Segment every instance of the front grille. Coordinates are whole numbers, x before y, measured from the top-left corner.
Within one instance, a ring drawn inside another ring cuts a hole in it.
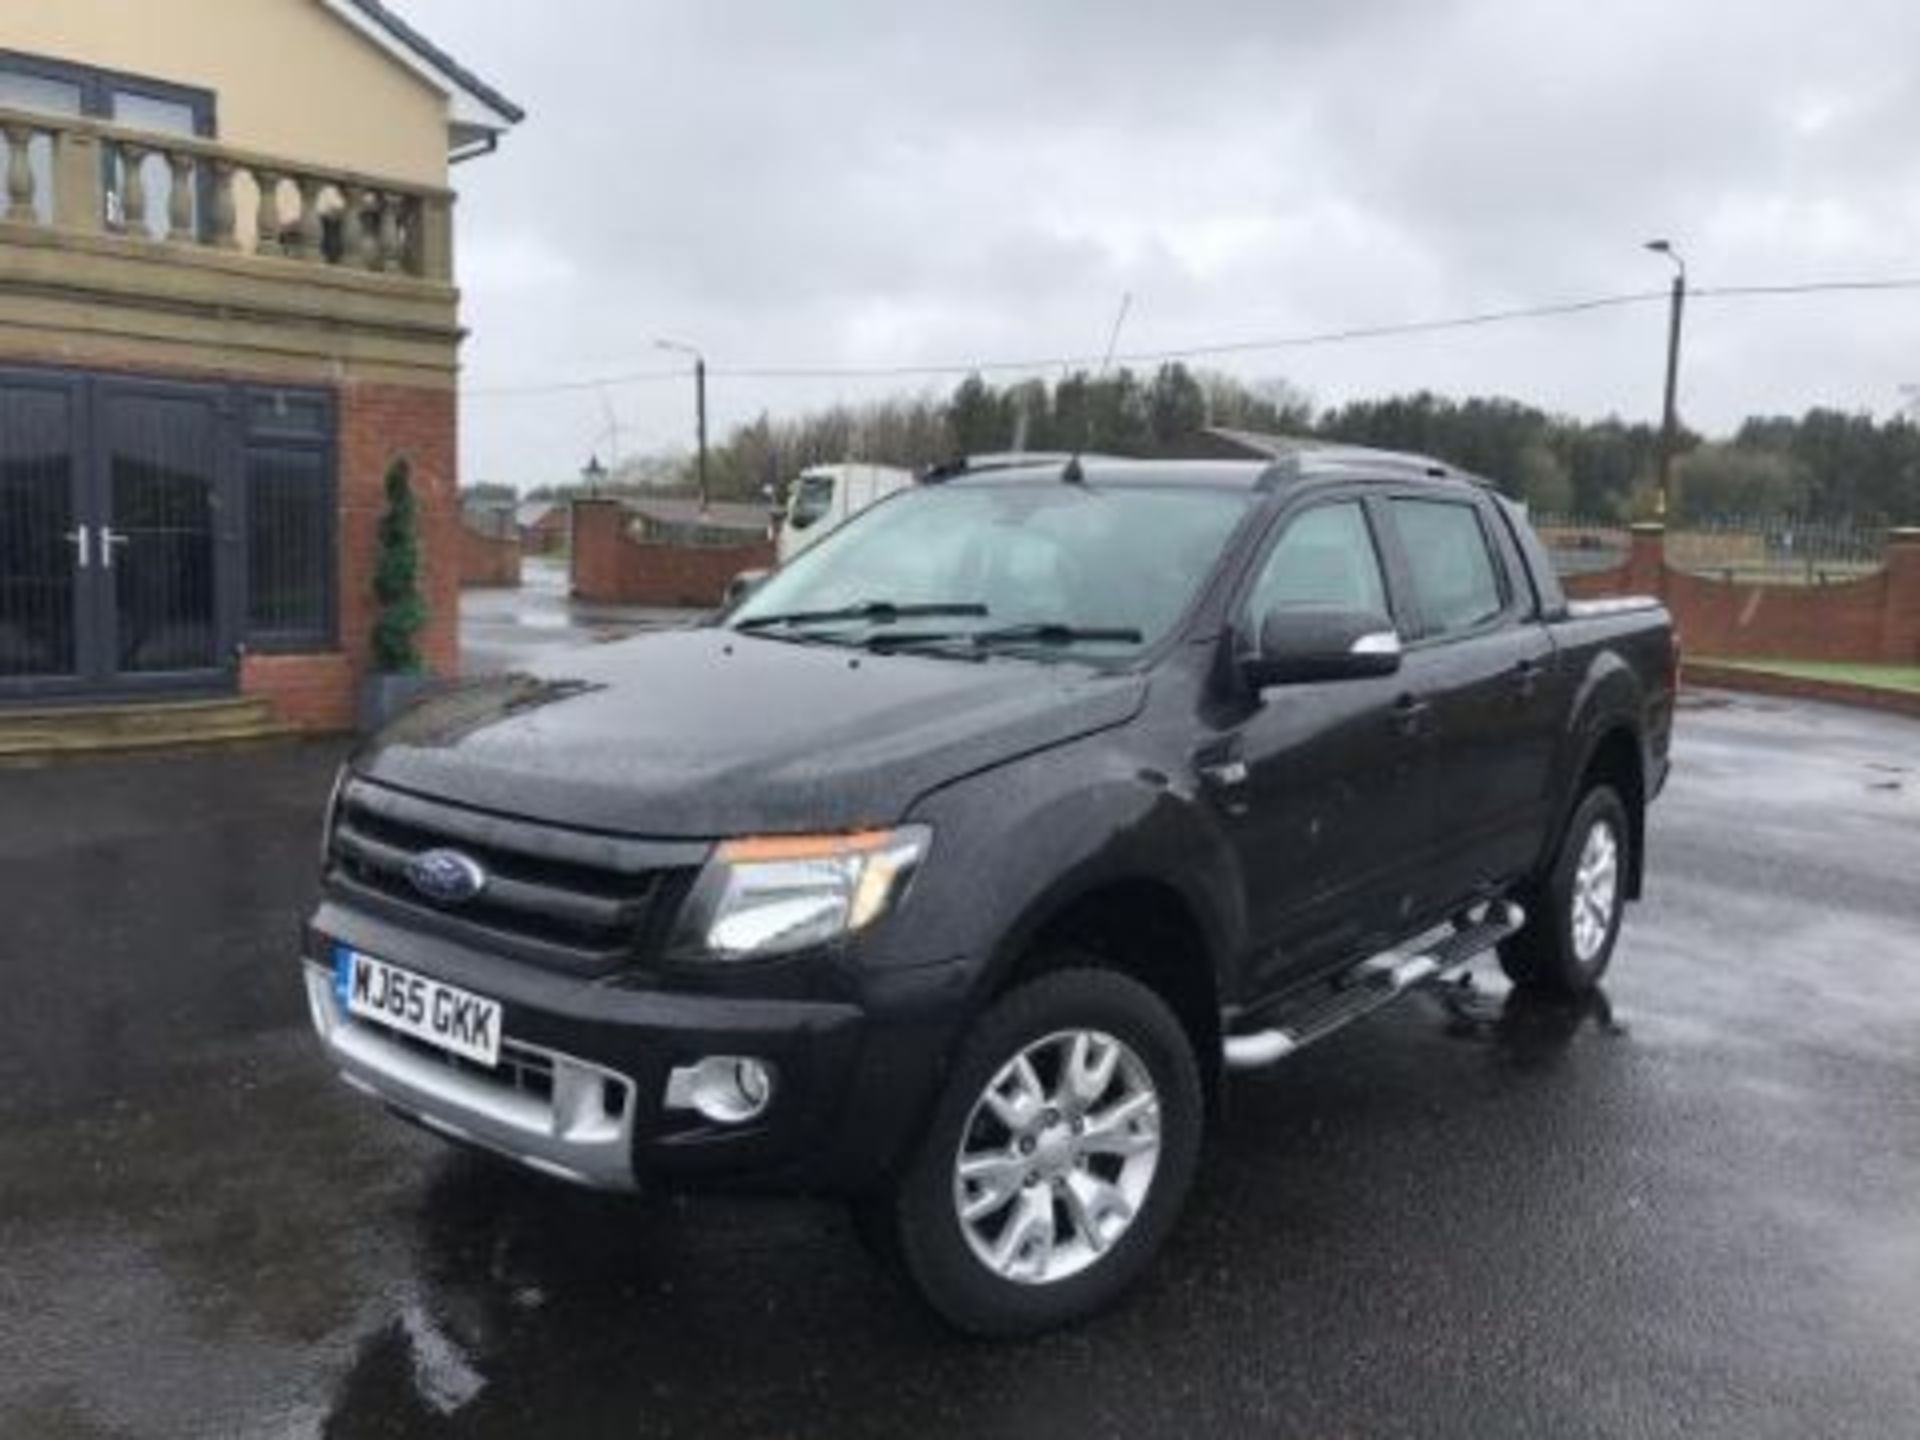
[[[329,844],[329,881],[350,897],[439,931],[462,934],[478,943],[562,968],[597,969],[639,957],[656,941],[705,856],[699,842],[640,840],[531,823],[430,799],[356,779],[342,791]],[[484,890],[470,901],[438,904],[416,889],[407,873],[415,858],[434,849],[454,849],[474,860],[488,875]]]
[[[552,1058],[544,1052],[504,1039],[500,1045],[498,1066],[491,1068],[420,1039],[361,1017],[355,1017],[353,1023],[365,1025],[377,1031],[382,1039],[413,1053],[445,1065],[451,1069],[518,1092],[540,1101],[550,1103],[553,1095],[554,1065]]]

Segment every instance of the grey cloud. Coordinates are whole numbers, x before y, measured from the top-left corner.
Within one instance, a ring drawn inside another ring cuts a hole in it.
[[[1139,349],[1379,322],[1664,284],[1663,267],[1636,249],[1645,234],[1672,231],[1703,283],[1900,271],[1920,247],[1920,92],[1912,65],[1920,14],[1893,0],[1834,8],[1815,4],[1366,0],[1358,4],[993,0],[939,8],[860,0],[525,4],[512,0],[403,0],[410,18],[530,108],[499,154],[459,171],[472,385],[534,383],[661,367],[653,335],[696,339],[717,363],[891,364],[1093,350],[1123,288],[1137,297],[1127,345]],[[1244,358],[1243,372],[1289,375],[1323,400],[1413,386],[1499,392],[1576,412],[1653,409],[1662,318],[1655,308],[1551,325]],[[1920,372],[1920,295],[1698,308],[1689,335],[1686,410],[1698,424],[1819,402],[1887,408]],[[687,395],[667,384],[469,404],[463,420],[467,474],[535,482],[577,466],[613,406],[636,445],[687,439]],[[881,382],[715,383],[717,420],[878,392]]]

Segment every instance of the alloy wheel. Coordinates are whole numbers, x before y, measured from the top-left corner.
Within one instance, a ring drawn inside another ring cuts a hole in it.
[[[1619,889],[1619,842],[1612,824],[1598,819],[1588,830],[1575,871],[1571,903],[1571,929],[1575,956],[1584,964],[1592,961],[1604,948],[1612,928]]]
[[[1036,1285],[1058,1282],[1088,1269],[1123,1239],[1143,1209],[1161,1154],[1160,1101],[1148,1068],[1125,1042],[1095,1029],[1053,1032],[1027,1046],[995,1074],[973,1106],[955,1156],[952,1201],[968,1245],[981,1264],[1006,1280]]]

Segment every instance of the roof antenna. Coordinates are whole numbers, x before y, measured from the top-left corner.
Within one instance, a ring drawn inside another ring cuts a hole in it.
[[[1123,327],[1131,308],[1132,297],[1130,291],[1123,294],[1095,380],[1103,379],[1111,365]],[[1086,414],[1083,441],[1070,458],[1062,474],[1062,481],[1074,484],[1083,484],[1085,479],[1080,453],[1091,446],[1093,438],[1093,414],[1090,402]]]

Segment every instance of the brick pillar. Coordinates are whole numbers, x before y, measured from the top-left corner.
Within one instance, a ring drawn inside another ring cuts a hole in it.
[[[619,501],[610,499],[581,499],[572,502],[571,517],[570,587],[573,595],[584,601],[618,602],[622,544],[624,540],[625,512]]]
[[[1910,664],[1920,662],[1920,527],[1896,528],[1888,534],[1886,558],[1886,582],[1881,620],[1881,657],[1889,663]]]
[[[1631,527],[1629,553],[1626,570],[1626,590],[1631,594],[1661,596],[1665,595],[1665,526],[1663,522],[1635,522]]]

